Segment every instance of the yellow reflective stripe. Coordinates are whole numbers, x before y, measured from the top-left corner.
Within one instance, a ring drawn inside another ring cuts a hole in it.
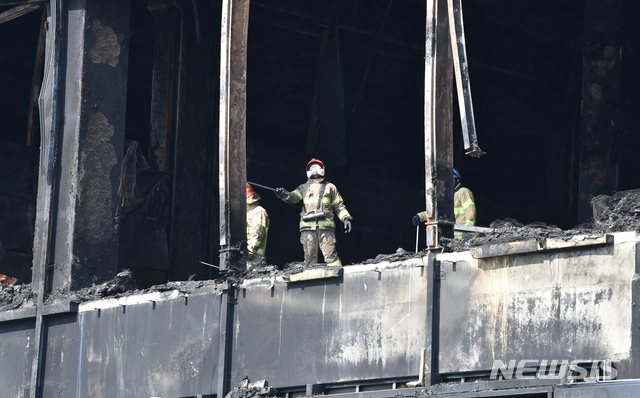
[[[465,225],[468,226],[474,226],[475,224],[475,222],[470,220],[466,220],[468,221],[465,221]]]
[[[257,251],[257,253],[261,255],[265,255],[265,250],[263,248],[259,248]]]
[[[465,209],[469,207],[471,205],[475,205],[474,201],[470,199],[469,200],[461,205],[462,208]]]
[[[338,204],[343,201],[343,200],[339,194],[330,205],[334,206]]]
[[[301,200],[303,199],[302,195],[298,189],[295,190],[290,193],[296,194],[295,195]]]
[[[332,262],[327,264],[327,266],[342,266],[341,260],[338,259],[338,260]]]
[[[305,198],[304,197],[303,202],[305,205],[310,204],[317,204],[318,200],[317,198],[311,197],[309,198]],[[324,204],[329,204],[330,202],[328,197],[323,197],[321,202]]]
[[[316,222],[315,221],[311,222],[300,221],[299,226],[299,228],[314,227],[318,225],[318,226],[322,226],[335,228],[335,224],[333,221],[327,220],[320,220]]]
[[[464,209],[460,207],[456,207],[455,209],[454,207],[454,213],[457,214],[462,214],[466,211]]]
[[[350,217],[350,215],[346,209],[344,209],[340,211],[338,215],[338,218],[342,220],[345,217]]]
[[[458,231],[454,232],[454,238],[457,239],[461,239],[463,235],[463,233],[461,232],[456,232]]]

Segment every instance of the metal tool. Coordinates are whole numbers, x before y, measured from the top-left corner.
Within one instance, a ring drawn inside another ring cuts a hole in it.
[[[415,253],[419,252],[418,251],[419,235],[420,222],[416,227],[416,240]]]
[[[275,192],[275,188],[271,188],[260,184],[248,181],[246,182],[253,186],[256,186],[273,191]]]
[[[214,267],[219,269],[221,267],[208,263],[207,263],[203,261],[198,261],[201,263],[208,266]]]

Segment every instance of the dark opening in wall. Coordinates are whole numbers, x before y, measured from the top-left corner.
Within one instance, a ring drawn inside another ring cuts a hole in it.
[[[39,9],[20,17],[0,24],[0,242],[3,248],[0,252],[0,274],[16,279],[18,283],[31,282],[31,268],[37,187],[39,136],[39,117],[37,103],[40,85],[42,81],[44,50],[43,10]],[[8,10],[13,7],[0,7],[0,13]],[[0,283],[12,283],[16,281],[4,279]]]
[[[319,157],[327,166],[327,180],[336,184],[353,218],[353,233],[344,236],[340,225],[337,229],[338,251],[344,264],[357,262],[402,248],[413,251],[415,247],[416,229],[411,224],[412,215],[424,209],[424,64],[425,10],[423,1],[392,2],[386,1],[356,1],[315,4],[259,1],[252,1],[249,26],[247,99],[248,179],[271,187],[283,186],[290,191],[305,180],[304,167],[311,157]],[[454,165],[463,175],[463,184],[474,192],[478,211],[478,225],[486,226],[495,220],[510,217],[525,223],[541,222],[571,229],[577,222],[577,146],[581,122],[582,42],[585,1],[558,2],[547,0],[533,3],[524,1],[463,2],[464,22],[479,145],[488,154],[480,159],[465,157],[458,113],[454,113]],[[272,219],[267,251],[269,261],[280,265],[303,258],[297,230],[299,207],[284,204],[270,192],[257,188]],[[424,233],[421,229],[420,248],[424,247]]]

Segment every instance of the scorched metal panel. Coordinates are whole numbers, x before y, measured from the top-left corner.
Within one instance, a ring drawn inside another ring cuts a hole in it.
[[[268,379],[275,387],[401,377],[418,374],[421,350],[425,345],[425,324],[427,317],[427,269],[421,257],[401,262],[351,266],[344,267],[343,277],[288,283],[278,279],[261,279],[245,281],[238,294],[238,302],[234,309],[234,334],[232,342],[232,387],[247,375],[251,380]]]

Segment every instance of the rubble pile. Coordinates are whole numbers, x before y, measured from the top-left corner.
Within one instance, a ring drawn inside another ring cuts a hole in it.
[[[35,295],[32,291],[32,287],[31,283],[11,286],[0,285],[0,311],[8,311],[23,307],[26,308],[35,306]]]
[[[384,261],[393,262],[398,261],[402,261],[416,257],[421,257],[426,254],[423,252],[413,253],[415,252],[408,252],[402,248],[398,248],[394,254],[380,254],[373,259],[369,259],[357,264],[374,264],[379,263]]]
[[[593,214],[593,223],[596,228],[604,232],[633,231],[640,232],[640,189],[626,191],[616,192],[613,196],[601,195],[594,197],[591,203]]]
[[[242,275],[244,279],[264,278],[268,278],[276,276],[282,274],[275,265],[270,265],[265,267],[253,267],[248,270]]]
[[[81,289],[70,293],[59,290],[48,295],[44,305],[59,301],[69,301],[78,303],[108,297],[119,297],[128,293],[134,288],[134,281],[129,270],[124,270],[117,274],[115,278],[106,282]]]
[[[489,244],[495,244],[529,240],[536,240],[541,241],[545,239],[550,238],[569,240],[578,235],[588,238],[596,238],[602,234],[602,231],[578,229],[563,230],[553,225],[548,226],[540,222],[524,225],[516,220],[508,218],[503,220],[497,220],[490,224],[490,228],[494,230],[491,232],[476,234],[464,234],[462,239],[448,241],[445,246],[445,251],[466,251],[473,247]]]
[[[249,378],[245,377],[239,385],[239,386],[230,391],[226,394],[225,398],[264,398],[273,397],[277,394],[277,390],[275,388],[268,386],[267,380],[262,380],[252,383],[249,382]]]
[[[138,294],[176,290],[184,294],[190,294],[195,290],[204,286],[218,284],[217,280],[189,281],[182,281],[170,282],[160,285],[155,285],[147,289],[135,289],[135,282],[129,270],[123,270],[117,274],[115,278],[101,284],[95,285],[71,292],[64,292],[58,291],[46,296],[45,304],[61,301],[70,301],[75,303],[79,303],[106,298],[116,298]],[[0,303],[4,302],[0,297]]]

